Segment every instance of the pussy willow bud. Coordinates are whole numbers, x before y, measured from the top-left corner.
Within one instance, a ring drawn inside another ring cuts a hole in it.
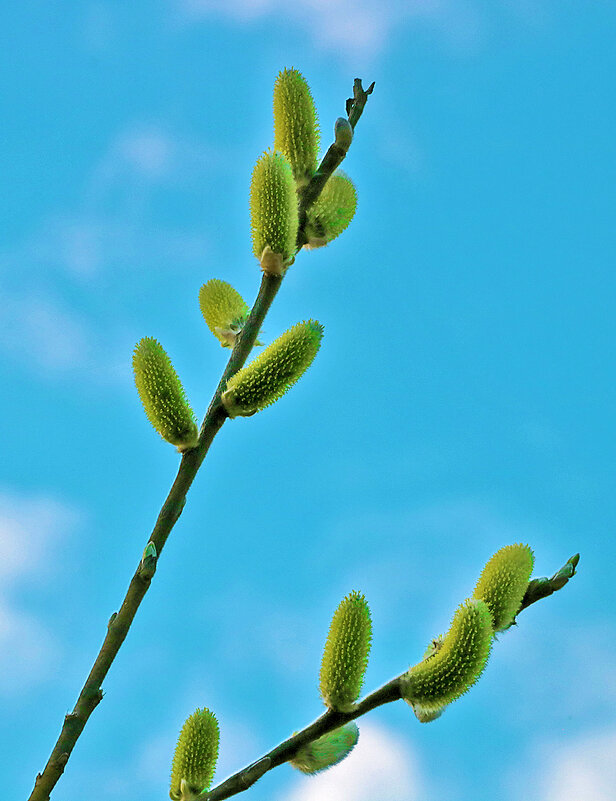
[[[298,223],[298,204],[292,170],[283,153],[267,151],[261,156],[254,167],[250,190],[250,206],[253,249],[254,254],[259,260],[264,271],[271,274],[283,275],[287,266],[294,260]]]
[[[350,711],[359,695],[368,661],[371,642],[371,622],[370,611],[363,595],[358,592],[353,592],[341,602],[334,614],[325,645],[320,673],[320,692],[324,702],[330,708],[339,711]]]
[[[350,179],[341,171],[336,171],[327,181],[320,195],[308,210],[305,230],[307,242],[305,246],[310,249],[328,244],[347,228],[355,213],[357,202],[355,187]]]
[[[212,780],[218,756],[219,740],[219,728],[215,715],[205,708],[196,710],[185,722],[180,733],[172,763],[170,789],[170,797],[175,801],[190,801],[209,788]]]
[[[283,70],[277,77],[274,87],[273,103],[274,115],[274,148],[285,154],[292,168],[294,177],[299,187],[305,185],[316,171],[319,145],[319,129],[316,111],[309,87],[299,71],[293,68]]]
[[[419,720],[426,723],[439,715],[442,708],[464,694],[477,680],[485,667],[490,651],[493,631],[489,609],[482,600],[468,599],[457,609],[448,633],[441,639],[434,641],[431,647],[432,651],[424,660],[410,669],[400,680],[401,695],[412,707]]]
[[[339,117],[336,121],[334,127],[335,144],[345,150],[346,152],[352,143],[353,135],[353,130],[347,118],[343,117]]]
[[[221,396],[221,400],[230,417],[249,416],[273,403],[284,395],[301,377],[311,364],[319,349],[323,331],[321,324],[312,320],[295,325],[270,345],[246,367],[239,371],[228,380],[226,389]]]
[[[290,760],[291,765],[306,774],[314,774],[339,763],[351,752],[358,740],[359,730],[355,722],[351,722],[322,736],[315,741],[304,746],[299,750],[294,758]]]
[[[198,439],[198,430],[193,413],[186,399],[185,392],[168,356],[160,344],[154,338],[144,337],[136,346],[133,357],[133,367],[136,386],[148,419],[159,434],[167,441],[177,446],[178,451],[183,452],[196,446]]]
[[[200,308],[206,323],[211,332],[219,341],[222,347],[234,348],[237,335],[244,325],[249,312],[249,308],[237,291],[229,283],[216,279],[212,279],[200,287],[199,296]]]
[[[494,554],[483,569],[474,591],[474,597],[483,600],[487,605],[491,613],[495,632],[501,631],[512,625],[519,610],[529,582],[534,562],[533,552],[528,545],[516,544],[504,547]]]

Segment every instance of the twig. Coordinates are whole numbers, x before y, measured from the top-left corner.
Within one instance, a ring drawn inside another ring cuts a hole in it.
[[[328,710],[312,723],[274,748],[254,763],[232,775],[214,788],[199,795],[195,801],[221,801],[244,791],[270,770],[292,759],[303,746],[382,705],[400,699],[400,678],[405,674],[400,674],[367,696],[356,704],[352,711],[346,713]],[[579,560],[579,554],[575,554],[551,579],[541,578],[530,581],[520,610],[562,588],[575,573],[575,568]],[[546,591],[544,582],[550,583],[550,589]],[[537,591],[538,586],[543,589]]]
[[[103,697],[102,684],[124,640],[155,573],[158,559],[173,527],[181,515],[188,491],[214,438],[228,417],[219,399],[229,378],[242,368],[254,345],[264,319],[281,285],[282,277],[264,273],[258,295],[247,320],[240,334],[203,420],[197,446],[183,454],[177,476],[163,505],[148,542],[153,544],[147,559],[142,559],[131,581],[119,611],[111,616],[104,641],[72,712],[65,717],[61,732],[43,771],[37,775],[34,788],[28,801],[48,801],[51,792],[62,775],[73,749],[91,714]],[[336,164],[325,156],[317,171],[318,182],[315,176],[308,186],[313,188],[306,196],[299,199],[300,228],[298,234],[298,251],[305,240],[303,228],[306,221],[306,210],[318,197],[327,179],[346,155],[345,150]],[[359,118],[372,87],[366,92],[361,91],[361,81],[356,78],[354,90],[355,100],[351,107],[349,119],[354,127]]]

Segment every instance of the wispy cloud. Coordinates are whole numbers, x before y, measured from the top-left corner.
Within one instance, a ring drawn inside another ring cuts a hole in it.
[[[409,746],[386,728],[362,720],[358,744],[348,757],[340,764],[314,777],[304,777],[295,781],[280,797],[281,801],[366,801],[383,797],[383,787],[388,801],[415,801],[424,796],[423,782],[417,760]]]
[[[80,517],[76,510],[53,498],[43,495],[19,494],[0,489],[0,586],[3,590],[0,599],[0,693],[17,695],[48,674],[59,658],[60,649],[43,621],[20,608],[10,597],[25,584],[34,580],[41,582],[52,573],[52,553],[75,526]]]
[[[540,792],[536,797],[541,801],[609,801],[613,801],[616,784],[616,729],[612,728],[588,733],[547,749],[542,756],[543,772],[539,782]]]

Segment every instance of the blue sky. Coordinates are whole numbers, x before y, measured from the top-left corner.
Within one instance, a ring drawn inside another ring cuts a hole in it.
[[[611,575],[614,558],[613,226],[616,124],[613,96],[615,6],[608,1],[300,0],[136,0],[132,3],[83,2],[27,3],[0,11],[5,38],[0,60],[4,78],[0,266],[0,366],[3,454],[0,479],[0,703],[7,742],[0,756],[5,797],[26,799],[97,652],[110,614],[118,607],[175,472],[179,456],[149,428],[130,374],[132,348],[143,335],[157,337],[168,351],[201,418],[228,354],[212,339],[198,311],[197,290],[212,276],[229,281],[251,302],[260,280],[250,241],[248,195],[251,167],[272,141],[271,92],[278,70],[291,65],[303,71],[316,99],[325,147],[356,76],[377,83],[344,166],[357,185],[358,211],[348,231],[327,248],[298,255],[263,329],[268,342],[299,320],[316,317],[325,327],[323,346],[309,372],[284,400],[253,418],[228,421],[211,449],[127,641],[105,683],[106,697],[93,715],[52,798],[57,801],[167,798],[170,759],[181,723],[198,705],[211,708],[221,723],[218,782],[321,714],[316,677],[332,612],[350,590],[362,590],[372,609],[374,636],[365,689],[372,690],[419,659],[430,639],[444,630],[490,555],[507,543],[528,542],[535,551],[535,575],[550,574],[579,550],[580,572],[564,591],[524,612],[517,628],[501,636],[480,683],[436,722],[422,726],[401,701],[360,719],[360,744],[344,764],[311,780],[282,765],[245,794],[246,800],[301,801],[610,801],[616,778],[616,630]]]

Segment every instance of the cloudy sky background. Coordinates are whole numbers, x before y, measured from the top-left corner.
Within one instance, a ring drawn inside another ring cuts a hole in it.
[[[7,739],[0,758],[5,797],[26,799],[100,646],[109,616],[119,605],[177,467],[178,455],[149,428],[132,382],[130,353],[141,336],[155,336],[168,351],[201,417],[227,358],[199,317],[197,290],[210,277],[228,280],[252,302],[260,274],[251,252],[247,201],[251,167],[272,139],[271,90],[279,69],[295,65],[308,79],[319,110],[324,148],[357,76],[376,84],[344,167],[357,184],[359,208],[349,231],[326,249],[298,255],[263,329],[268,342],[299,320],[314,317],[325,325],[324,345],[309,373],[281,403],[255,417],[225,424],[198,478],[126,643],[105,682],[105,699],[93,715],[53,796],[56,801],[166,798],[172,749],[183,720],[199,705],[213,709],[221,724],[218,782],[321,714],[316,682],[322,647],[335,606],[354,588],[364,592],[373,611],[374,641],[365,689],[372,690],[419,659],[431,637],[445,630],[457,604],[469,595],[484,562],[502,545],[527,541],[536,552],[536,575],[550,574],[579,550],[580,572],[564,591],[529,609],[497,643],[482,681],[435,723],[421,726],[403,703],[380,708],[360,721],[360,743],[344,765],[310,779],[283,765],[245,793],[246,801],[611,801],[616,778],[616,620],[610,571],[616,557],[614,495],[613,189],[615,182],[614,3],[579,0],[363,0],[161,0],[125,2],[8,3],[2,10],[3,127],[0,262],[0,371],[3,457],[0,464],[0,706]]]

